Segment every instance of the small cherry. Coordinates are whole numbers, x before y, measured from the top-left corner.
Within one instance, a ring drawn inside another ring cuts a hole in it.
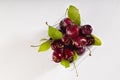
[[[66,48],[65,50],[64,48],[64,59],[65,59],[71,62],[72,57],[73,59],[74,53],[72,50]]]
[[[79,34],[79,26],[75,25],[74,25],[70,27],[67,27],[66,30],[66,35],[71,38],[77,37]]]
[[[54,51],[52,57],[53,61],[57,63],[58,63],[62,60],[63,56],[62,53],[61,53],[58,51]]]
[[[71,26],[72,24],[72,20],[69,18],[64,18],[60,23],[60,28],[63,33],[65,33],[66,32],[66,28]]]
[[[82,34],[86,35],[90,35],[92,33],[92,29],[91,25],[83,25],[82,27],[81,25],[81,30]]]
[[[62,39],[61,40],[65,46],[66,44],[67,46],[71,44],[71,39],[65,35],[64,35]]]
[[[82,48],[78,48],[76,51],[78,55],[82,55],[85,51],[85,47],[80,47]]]
[[[89,46],[93,45],[95,41],[93,37],[90,35],[88,36],[86,36],[87,44],[87,46]]]
[[[81,36],[80,36],[78,37],[77,37],[73,39],[73,43],[72,43],[76,48],[80,48],[86,46],[87,42],[86,38]]]
[[[53,50],[55,50],[63,48],[64,46],[61,41],[62,40],[54,40],[51,44],[52,51]]]

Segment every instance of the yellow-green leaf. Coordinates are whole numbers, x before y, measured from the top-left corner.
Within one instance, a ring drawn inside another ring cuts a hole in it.
[[[77,52],[75,50],[74,52],[73,61],[77,60],[78,56]]]
[[[100,39],[96,36],[92,34],[92,35],[94,39],[95,40],[94,45],[98,46],[102,45],[102,43]]]
[[[38,52],[40,52],[48,50],[50,47],[51,42],[49,40],[41,44],[38,50]]]
[[[61,64],[62,65],[66,68],[68,68],[70,66],[70,62],[68,60],[62,59]]]
[[[59,30],[51,26],[49,26],[48,33],[49,37],[55,40],[61,39],[63,35],[62,34]]]
[[[75,6],[71,5],[70,4],[68,11],[68,17],[75,23],[79,25],[81,24],[80,15],[79,11]]]

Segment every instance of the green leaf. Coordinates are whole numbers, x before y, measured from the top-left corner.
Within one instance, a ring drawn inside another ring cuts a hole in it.
[[[63,35],[62,34],[59,30],[51,26],[49,26],[48,33],[48,34],[50,37],[51,38],[55,40],[61,39]]]
[[[73,19],[73,22],[79,25],[81,24],[80,16],[79,11],[75,6],[71,5],[70,4],[68,11],[68,16],[72,21]]]
[[[77,52],[75,50],[74,52],[73,61],[77,60],[78,56]]]
[[[62,59],[61,64],[62,65],[66,68],[68,68],[70,66],[70,62],[68,60]]]
[[[48,50],[50,48],[50,44],[51,44],[50,40],[47,41],[41,44],[38,50],[38,52],[40,52]]]
[[[92,34],[92,35],[94,39],[95,40],[94,45],[99,46],[102,44],[101,40],[96,36]]]

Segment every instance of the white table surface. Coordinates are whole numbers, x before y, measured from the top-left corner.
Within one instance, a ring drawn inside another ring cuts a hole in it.
[[[0,80],[76,80],[75,77],[75,70],[67,70],[62,67],[58,64],[53,63],[55,62],[50,61],[51,59],[51,55],[50,51],[44,52],[40,54],[37,52],[37,48],[31,48],[30,45],[33,44],[39,44],[39,40],[45,36],[47,35],[47,27],[45,24],[46,20],[51,25],[55,23],[60,17],[64,15],[66,8],[71,4],[75,5],[80,11],[81,15],[86,21],[92,25],[93,25],[93,28],[97,35],[101,38],[103,43],[101,47],[96,48],[93,53],[95,53],[90,57],[89,57],[85,60],[77,67],[79,75],[79,79],[77,80],[120,80],[120,35],[119,37],[120,31],[120,0],[28,0],[0,0]]]

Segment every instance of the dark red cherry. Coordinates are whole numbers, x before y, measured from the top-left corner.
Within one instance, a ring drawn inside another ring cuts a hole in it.
[[[60,23],[60,27],[68,27],[72,24],[72,20],[69,18],[64,18]]]
[[[90,35],[92,33],[92,29],[91,25],[83,25],[82,27],[81,25],[81,30],[82,34],[86,35]]]
[[[60,49],[64,47],[64,46],[61,41],[62,40],[56,40],[51,43],[51,48],[54,50]]]
[[[85,47],[80,47],[82,48],[78,48],[76,51],[78,55],[82,55],[85,51]]]
[[[64,48],[64,59],[69,60],[71,60],[73,58],[74,54],[75,53],[71,50],[66,48],[65,50]]]
[[[61,28],[62,32],[66,32],[66,28],[70,26],[71,26],[72,22],[73,21],[69,18],[64,18],[60,23],[60,30]]]
[[[53,53],[52,58],[54,62],[58,63],[61,62],[61,61],[63,57],[62,53],[58,52],[60,51],[56,51],[54,52]]]
[[[88,36],[86,36],[87,44],[87,46],[93,45],[95,41],[93,37],[90,35]]]
[[[72,42],[72,43],[76,48],[80,48],[86,46],[87,42],[86,38],[81,36],[74,38]]]
[[[66,35],[71,38],[77,37],[79,34],[79,26],[75,25],[74,25],[70,27],[67,27],[66,30]]]
[[[64,35],[62,39],[60,40],[62,41],[64,45],[70,45],[71,43],[71,39],[65,35]]]

